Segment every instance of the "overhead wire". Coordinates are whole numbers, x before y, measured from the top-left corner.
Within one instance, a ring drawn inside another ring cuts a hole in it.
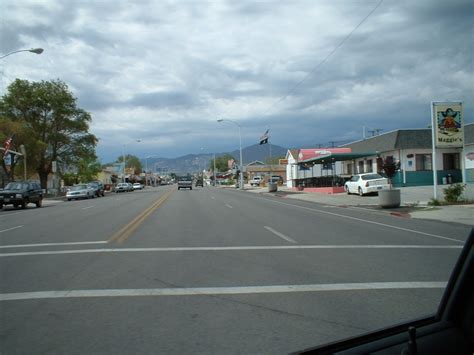
[[[278,99],[273,103],[263,112],[262,116],[264,116],[273,108],[277,105],[282,102],[287,98],[300,86],[320,68],[338,49],[344,45],[344,44],[361,25],[379,8],[383,1],[384,0],[380,0],[377,4],[343,39],[334,47],[335,48],[315,66],[310,71],[304,78],[299,81],[284,95]]]

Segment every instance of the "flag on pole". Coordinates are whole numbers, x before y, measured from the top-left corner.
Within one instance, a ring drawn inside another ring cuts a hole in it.
[[[9,138],[8,137],[4,143],[4,145],[3,160],[8,154],[8,152],[10,148],[11,144],[13,140],[13,136],[12,134]]]
[[[260,137],[260,145],[267,144],[269,139],[269,134],[268,136],[269,130],[268,128],[265,133]]]

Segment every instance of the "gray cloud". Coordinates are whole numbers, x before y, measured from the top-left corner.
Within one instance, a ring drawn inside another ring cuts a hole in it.
[[[133,147],[135,154],[172,156],[199,151],[203,146],[210,151],[233,150],[237,144],[235,127],[217,123],[216,118],[228,118],[242,123],[244,144],[254,144],[264,130],[270,126],[275,145],[297,146],[360,138],[363,125],[388,131],[396,128],[425,127],[429,122],[429,102],[440,99],[464,100],[466,121],[473,122],[474,75],[473,70],[473,1],[385,1],[365,23],[323,64],[314,69],[378,2],[283,2],[221,1],[217,2],[107,1],[64,2],[52,0],[37,2],[6,0],[2,4],[3,19],[0,25],[0,48],[3,53],[21,48],[42,47],[46,50],[39,58],[28,55],[9,57],[2,74],[9,81],[19,77],[30,80],[49,80],[59,78],[67,83],[78,98],[79,105],[93,114],[92,131],[100,137],[98,151],[104,161],[121,151],[117,143],[142,139],[141,143]]]

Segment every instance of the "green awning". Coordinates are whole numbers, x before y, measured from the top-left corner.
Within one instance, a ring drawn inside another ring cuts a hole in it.
[[[379,152],[359,152],[361,153],[354,152],[349,153],[332,153],[314,158],[307,159],[303,161],[299,161],[298,164],[318,164],[329,163],[339,161],[345,161],[372,156],[376,156]]]

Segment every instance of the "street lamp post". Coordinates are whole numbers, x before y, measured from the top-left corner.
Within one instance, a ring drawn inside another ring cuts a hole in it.
[[[37,54],[41,54],[44,50],[41,48],[35,48],[31,49],[25,49],[13,51],[9,53],[0,57],[0,59],[2,59],[12,54],[22,52],[29,52]]]
[[[226,121],[230,122],[238,126],[239,130],[239,141],[240,161],[239,163],[240,167],[240,189],[244,189],[243,171],[243,167],[242,148],[242,142],[241,129],[241,125],[238,123],[232,120],[228,119],[218,119],[217,122],[221,122]]]

